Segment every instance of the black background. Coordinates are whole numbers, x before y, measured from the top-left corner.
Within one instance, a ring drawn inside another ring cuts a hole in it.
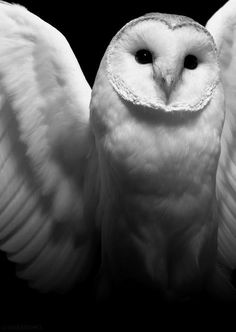
[[[178,14],[188,16],[194,19],[204,25],[211,16],[219,8],[226,2],[225,0],[205,1],[204,0],[192,1],[180,0],[176,1],[164,0],[160,1],[156,0],[144,0],[138,1],[120,0],[100,1],[90,1],[86,0],[80,1],[58,1],[54,6],[52,1],[24,0],[15,1],[23,5],[62,32],[69,42],[74,52],[89,83],[92,86],[101,59],[110,41],[120,28],[129,21],[146,13],[158,11],[158,12]]]
[[[96,330],[99,326],[111,330],[127,328],[127,321],[123,320],[128,317],[130,326],[134,328],[143,323],[146,331],[150,329],[150,325],[154,324],[152,328],[159,331],[166,329],[171,326],[175,329],[179,327],[191,330],[197,326],[201,328],[211,327],[223,320],[224,327],[232,319],[231,315],[234,311],[232,306],[206,302],[201,302],[190,305],[183,304],[172,306],[157,305],[150,298],[136,294],[137,300],[137,305],[129,305],[122,300],[118,303],[99,308],[93,296],[93,287],[86,285],[79,286],[67,295],[41,294],[29,289],[26,282],[19,280],[15,278],[15,266],[8,263],[4,254],[0,254],[0,330],[40,331],[50,331],[62,326],[64,331],[71,331],[71,324],[76,324],[77,328],[82,331],[86,330],[93,325]],[[92,85],[101,59],[111,39],[122,26],[132,19],[149,12],[161,12],[185,15],[190,17],[204,25],[214,12],[224,4],[224,0],[211,2],[202,0],[194,1],[145,0],[141,1],[109,1],[105,2],[77,1],[59,1],[55,4],[51,1],[40,1],[36,0],[28,1],[20,0],[16,2],[25,6],[31,11],[55,27],[63,33],[69,42],[91,87]]]

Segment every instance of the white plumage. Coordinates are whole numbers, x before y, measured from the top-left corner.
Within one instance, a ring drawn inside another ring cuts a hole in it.
[[[9,259],[21,267],[20,277],[27,279],[32,286],[43,291],[59,290],[64,291],[88,277],[101,242],[100,292],[104,293],[121,283],[136,282],[161,291],[165,297],[177,298],[205,289],[224,297],[235,296],[227,274],[236,267],[236,233],[235,151],[234,142],[236,133],[234,78],[236,72],[235,41],[236,3],[231,0],[212,17],[205,28],[187,17],[153,13],[131,21],[120,30],[111,42],[101,62],[92,92],[65,38],[55,29],[21,6],[0,2],[0,214],[0,246],[8,255]]]

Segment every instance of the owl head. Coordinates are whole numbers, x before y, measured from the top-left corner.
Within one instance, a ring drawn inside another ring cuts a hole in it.
[[[151,109],[168,112],[177,111],[198,111],[204,108],[210,100],[219,80],[219,71],[216,46],[210,33],[202,26],[191,19],[183,16],[171,15],[156,13],[152,13],[133,20],[124,26],[113,38],[106,52],[100,67],[100,71],[104,72],[110,84],[122,100]]]

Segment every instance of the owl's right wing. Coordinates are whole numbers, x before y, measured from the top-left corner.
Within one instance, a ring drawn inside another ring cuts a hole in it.
[[[219,217],[218,240],[218,248],[219,260],[224,266],[230,270],[236,269],[236,0],[230,0],[222,8],[218,10],[208,22],[206,27],[212,35],[216,43],[219,54],[219,62],[225,97],[225,105],[226,111],[224,124],[221,139],[221,152],[217,171],[216,188],[217,193]]]
[[[54,290],[66,290],[76,281],[84,278],[89,269],[93,247],[94,220],[92,215],[96,201],[96,160],[93,153],[95,149],[89,126],[89,107],[91,90],[69,45],[64,37],[54,28],[19,5],[10,5],[1,1],[0,6],[0,249],[6,252],[9,259],[19,264],[20,269],[19,276],[28,280],[32,286],[43,291]],[[91,195],[91,202],[89,206],[85,206],[85,195]]]

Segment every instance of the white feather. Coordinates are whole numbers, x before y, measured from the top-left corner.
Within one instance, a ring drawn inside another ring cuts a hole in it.
[[[0,247],[7,252],[11,261],[24,264],[21,273],[24,278],[32,280],[33,285],[41,290],[67,289],[76,281],[86,275],[91,241],[80,241],[80,237],[90,230],[92,224],[83,220],[84,188],[84,178],[87,172],[86,165],[89,149],[89,143],[93,144],[89,127],[89,108],[91,89],[86,81],[78,63],[65,38],[54,28],[22,7],[1,2],[0,7],[0,111]]]
[[[217,173],[216,186],[218,201],[219,219],[218,242],[219,261],[231,269],[236,269],[236,187],[235,183],[236,179],[236,151],[235,147],[236,133],[236,93],[235,95],[236,82],[235,78],[236,72],[236,2],[232,0],[226,3],[222,8],[218,10],[208,22],[206,27],[214,37],[219,53],[219,60],[222,80],[224,88],[226,113],[225,121],[221,138],[221,153]]]

